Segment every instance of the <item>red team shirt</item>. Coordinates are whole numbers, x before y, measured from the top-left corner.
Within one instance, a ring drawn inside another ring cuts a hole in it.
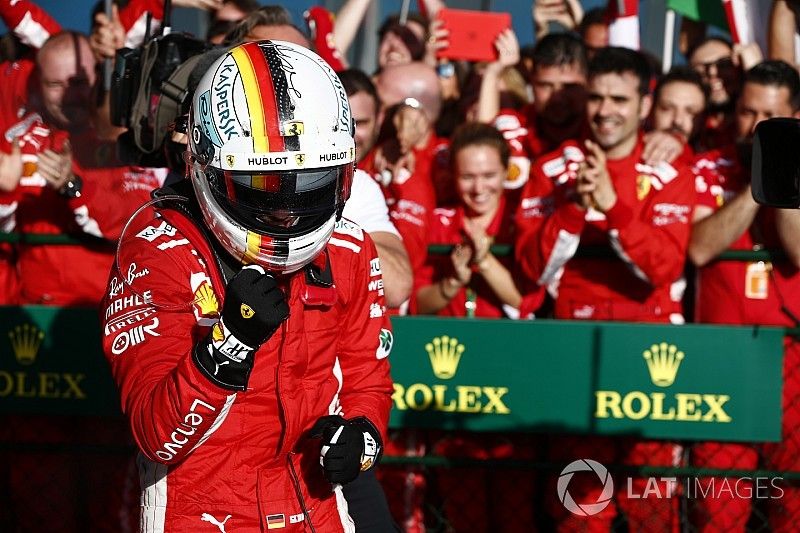
[[[593,209],[581,210],[570,198],[575,186],[577,171],[586,156],[576,141],[567,141],[556,151],[537,160],[523,194],[517,216],[519,235],[516,254],[523,272],[541,285],[545,285],[556,300],[555,316],[564,319],[625,320],[664,322],[682,322],[680,302],[685,284],[682,277],[695,194],[693,178],[688,168],[681,166],[677,168],[665,163],[655,168],[640,162],[643,145],[640,138],[630,156],[606,163],[618,197],[616,204],[605,214]],[[576,251],[586,246],[599,247],[603,257],[576,257]]]
[[[522,277],[515,273],[513,257],[497,257],[503,265],[511,272],[523,295],[523,302],[519,310],[504,306],[478,272],[474,273],[470,286],[475,293],[474,304],[474,317],[496,318],[507,317],[516,318],[520,317],[525,318],[540,305],[544,294],[535,287],[527,286],[531,293],[527,297],[523,288]],[[464,207],[458,206],[453,208],[438,208],[434,210],[429,233],[429,244],[443,244],[454,245],[464,242]],[[436,255],[430,254],[423,268],[415,271],[414,295],[419,288],[438,282],[443,278],[452,274],[452,264],[449,254]],[[494,244],[513,244],[515,233],[513,221],[513,207],[509,207],[505,199],[501,197],[501,203],[495,216],[487,229],[487,235],[494,238]],[[462,288],[437,315],[444,316],[467,316],[467,289]]]
[[[387,180],[383,179],[374,166],[374,150],[363,159],[358,166],[369,174],[380,184],[385,197],[392,221],[401,235],[410,260],[413,271],[417,271],[424,264],[427,254],[428,233],[431,215],[437,204],[437,197],[433,176],[442,171],[443,166],[442,153],[447,151],[447,142],[432,136],[431,141],[423,149],[413,149],[415,166],[413,171],[401,171]]]
[[[501,109],[493,122],[493,126],[501,132],[509,145],[510,151],[509,172],[504,186],[509,192],[509,197],[514,203],[518,199],[519,191],[525,185],[528,180],[531,169],[531,163],[539,157],[558,148],[559,142],[554,143],[542,137],[536,126],[536,114],[532,105],[528,105],[519,110],[505,108]]]
[[[800,277],[796,268],[787,262],[774,263],[735,261],[714,261],[698,270],[698,279],[696,308],[696,321],[707,323],[734,324],[753,324],[795,326],[794,322],[780,309],[784,303],[796,316],[800,316]],[[724,148],[701,154],[694,164],[698,204],[717,211],[742,190],[750,179],[749,173],[743,168],[733,145]],[[759,248],[782,248],[775,226],[775,209],[761,208],[752,226],[730,245],[729,250],[753,250]]]

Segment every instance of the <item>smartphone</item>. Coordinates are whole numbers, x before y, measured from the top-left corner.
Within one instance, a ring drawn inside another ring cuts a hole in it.
[[[449,46],[438,51],[437,57],[459,60],[491,62],[497,60],[497,52],[494,43],[498,35],[503,31],[511,27],[511,17],[509,13],[501,12],[491,12],[442,8],[437,14],[437,18],[443,21],[444,28],[449,31]]]
[[[800,120],[792,118],[773,118],[761,122],[757,125],[753,145],[751,176],[751,186],[754,199],[760,204],[780,208],[800,208]]]

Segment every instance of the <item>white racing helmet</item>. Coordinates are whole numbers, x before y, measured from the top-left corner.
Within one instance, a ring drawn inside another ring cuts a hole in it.
[[[304,47],[281,41],[259,41],[236,46],[212,64],[199,83],[194,96],[190,118],[191,178],[205,222],[225,249],[244,263],[256,263],[275,273],[295,272],[312,261],[325,247],[349,195],[355,162],[354,125],[346,93],[336,74],[322,58]]]

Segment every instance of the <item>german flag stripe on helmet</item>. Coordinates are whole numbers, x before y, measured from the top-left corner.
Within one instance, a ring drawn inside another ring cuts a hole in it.
[[[266,60],[265,53],[256,41],[234,48],[232,54],[240,72],[250,115],[254,152],[259,153],[274,151],[286,151],[280,130],[280,121],[278,113],[276,100],[277,96],[273,81],[273,74]]]
[[[289,244],[287,239],[276,238],[264,235],[251,231],[247,231],[246,240],[247,244],[247,248],[242,258],[243,262],[255,261],[261,255],[268,253],[278,258],[288,259],[289,251]]]

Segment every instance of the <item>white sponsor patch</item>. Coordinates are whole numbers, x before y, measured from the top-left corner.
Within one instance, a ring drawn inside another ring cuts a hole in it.
[[[378,276],[382,274],[380,262],[380,258],[374,258],[370,260],[370,277],[374,277]]]
[[[155,316],[150,323],[145,325],[140,325],[128,331],[123,331],[118,334],[112,344],[111,350],[114,355],[119,355],[125,352],[129,347],[137,345],[145,341],[147,335],[154,336],[161,336],[156,330],[159,324],[159,319]]]
[[[161,449],[155,452],[156,456],[165,461],[170,460],[189,442],[189,438],[196,433],[197,429],[203,422],[204,418],[199,412],[199,407],[202,407],[211,414],[217,410],[211,405],[199,399],[195,399],[192,404],[188,413],[183,417],[183,421],[174,429],[170,435],[170,440],[163,443]]]
[[[373,303],[370,305],[369,318],[378,318],[383,317],[384,313],[384,307],[377,303]]]
[[[106,324],[104,328],[106,337],[111,334],[143,321],[150,316],[156,313],[156,310],[152,307],[148,307],[143,309],[136,309],[123,314],[115,318]]]
[[[547,177],[554,177],[560,175],[566,171],[566,161],[564,157],[558,157],[558,158],[548,161],[543,164],[542,169],[544,173]]]
[[[136,263],[130,263],[126,277],[126,281],[128,285],[132,286],[133,282],[136,278],[140,278],[145,277],[150,273],[149,269],[145,268],[139,269]]]
[[[106,309],[105,314],[105,318],[106,320],[114,314],[127,308],[135,306],[140,306],[152,303],[152,295],[150,289],[142,292],[141,296],[135,294],[132,296],[128,296],[114,300]],[[113,278],[112,281],[116,279],[117,278]]]
[[[387,329],[382,328],[379,337],[379,345],[376,351],[376,359],[383,359],[389,356],[393,346],[393,335],[391,331]]]
[[[368,289],[370,292],[377,291],[378,295],[384,295],[384,282],[382,278],[378,279],[371,279],[368,285]]]
[[[253,352],[253,349],[240,341],[232,335],[228,335],[226,339],[218,346],[216,346],[218,351],[230,359],[236,362],[242,362],[249,354]]]
[[[360,241],[364,240],[363,234],[363,230],[356,224],[343,218],[336,222],[334,229],[335,232],[354,237]]]
[[[653,206],[654,213],[653,222],[656,226],[663,226],[675,223],[689,223],[688,215],[691,209],[688,205],[668,203],[660,203]]]
[[[165,221],[162,221],[159,227],[149,226],[139,232],[136,236],[145,240],[152,242],[156,239],[162,236],[174,237],[177,231],[177,229],[169,224]]]
[[[521,128],[521,124],[517,116],[513,115],[504,115],[498,115],[494,121],[495,128],[501,131],[510,130],[518,128]]]

